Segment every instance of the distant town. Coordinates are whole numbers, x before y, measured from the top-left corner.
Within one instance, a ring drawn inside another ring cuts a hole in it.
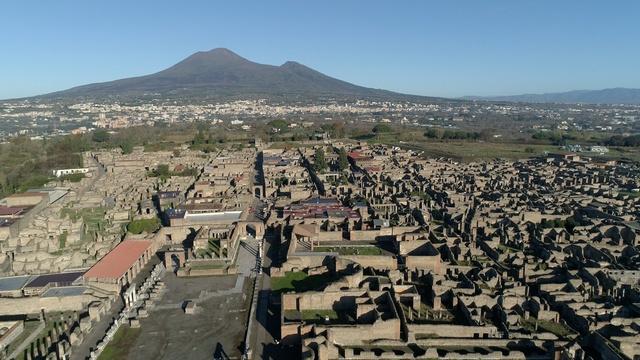
[[[298,102],[258,99],[199,104],[178,104],[174,101],[156,101],[148,103],[41,103],[33,101],[0,102],[0,139],[6,140],[13,136],[24,135],[35,138],[59,135],[84,133],[97,128],[118,129],[145,125],[149,126],[204,122],[214,124],[236,125],[246,131],[250,130],[253,122],[277,119],[292,120],[292,126],[315,120],[331,120],[335,117],[360,122],[384,122],[426,127],[438,127],[456,129],[489,128],[495,124],[494,135],[502,136],[543,131],[591,131],[605,133],[628,134],[639,130],[636,122],[640,117],[640,105],[589,105],[502,103],[493,103],[481,101],[465,101],[422,103],[403,101],[342,100],[302,101]],[[509,123],[509,128],[499,127],[500,123]]]

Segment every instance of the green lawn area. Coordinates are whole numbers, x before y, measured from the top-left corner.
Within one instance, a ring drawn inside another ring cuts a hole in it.
[[[167,151],[171,151],[179,145],[175,143],[170,141],[161,141],[159,142],[144,144],[144,152],[150,152]]]
[[[108,221],[105,217],[106,211],[103,207],[74,209],[71,204],[62,209],[60,214],[63,219],[68,217],[74,223],[81,219],[85,225],[85,233],[83,233],[83,238],[85,235],[92,236],[96,233],[104,234],[104,232],[108,225]]]
[[[302,320],[308,323],[313,323],[324,324],[327,318],[329,319],[329,323],[336,323],[340,320],[340,316],[336,311],[329,309],[311,309],[309,310],[305,310],[301,311]]]
[[[290,291],[301,292],[324,289],[325,285],[333,278],[328,274],[312,275],[311,277],[304,272],[287,272],[284,277],[271,277],[271,287],[273,292],[286,292]]]
[[[160,228],[160,222],[158,218],[152,218],[150,219],[138,219],[132,221],[128,224],[127,229],[130,233],[136,234],[140,234],[143,232],[152,233]]]
[[[308,309],[299,312],[295,310],[286,310],[284,314],[286,321],[297,321],[301,320],[309,324],[324,324],[328,322],[335,325],[340,324],[353,324],[355,321],[352,315],[344,313],[339,313],[332,309]]]
[[[323,321],[327,317],[331,320],[336,320],[339,318],[338,314],[335,310],[329,309],[312,309],[306,310],[301,311],[302,319],[306,321],[313,320],[317,320],[319,319]]]
[[[422,138],[416,134],[388,133],[375,136],[370,136],[363,140],[373,143],[379,143],[411,149],[419,151],[424,151],[424,155],[431,157],[445,157],[465,162],[498,158],[513,160],[523,159],[542,155],[546,152],[551,153],[569,153],[558,146],[550,144],[535,144],[519,143],[515,141],[494,142],[463,140],[452,140],[446,141]],[[597,160],[620,159],[629,159],[635,161],[640,161],[640,149],[629,147],[610,147],[610,151],[605,156],[587,152],[582,154],[587,157],[591,157]]]
[[[98,360],[110,360],[125,359],[141,332],[141,328],[130,328],[129,326],[123,325],[117,331],[113,338],[105,348],[98,358]]]
[[[65,231],[61,234],[60,234],[58,238],[59,242],[59,249],[63,249],[65,248],[68,234],[67,231]]]
[[[634,192],[623,190],[622,190],[618,192],[618,196],[620,197],[627,196],[631,198],[635,198],[640,197],[640,192]]]
[[[221,250],[220,247],[220,240],[214,239],[209,239],[206,248],[201,248],[196,251],[196,255],[200,257],[209,256],[213,256],[214,258],[225,257],[227,256],[227,249],[225,248]]]
[[[375,246],[318,246],[314,248],[314,252],[335,252],[341,255],[382,255],[383,251],[379,248]]]
[[[604,155],[595,155],[592,153],[587,153],[585,156],[593,157],[597,159],[605,160],[610,159],[629,159],[635,161],[640,161],[640,149],[632,147],[609,147],[609,152]]]
[[[61,176],[59,179],[63,181],[78,182],[80,182],[84,177],[85,179],[85,174],[81,173],[76,173],[78,174],[70,174]]]
[[[558,146],[552,145],[525,144],[513,143],[499,143],[468,141],[435,141],[425,140],[420,142],[412,142],[402,146],[412,149],[424,151],[425,155],[433,157],[446,157],[455,159],[461,161],[473,161],[497,158],[515,160],[528,158],[544,154],[545,152],[556,153],[560,153],[567,152],[561,150]]]
[[[223,262],[219,262],[211,263],[210,262],[204,263],[196,262],[192,262],[191,261],[190,266],[192,270],[201,270],[218,269],[223,268],[227,265]]]
[[[538,326],[538,330],[546,331],[552,333],[560,338],[566,338],[570,335],[575,334],[571,330],[562,324],[554,322],[547,320],[538,320],[534,318],[527,319],[521,319],[521,323],[524,328],[532,332],[535,332],[535,325],[537,321]]]

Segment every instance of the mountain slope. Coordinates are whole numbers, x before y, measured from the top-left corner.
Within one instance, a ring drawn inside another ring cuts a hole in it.
[[[611,88],[599,90],[578,90],[558,93],[530,94],[507,96],[479,97],[465,97],[465,99],[495,101],[527,102],[534,103],[579,103],[602,104],[640,104],[640,89],[620,88]]]
[[[154,96],[225,97],[252,96],[347,96],[389,98],[404,96],[393,92],[363,87],[339,80],[328,76],[295,62],[287,62],[280,66],[259,64],[248,60],[226,49],[220,48],[205,52],[199,52],[168,68],[154,74],[80,86],[66,90],[39,96],[48,99]]]

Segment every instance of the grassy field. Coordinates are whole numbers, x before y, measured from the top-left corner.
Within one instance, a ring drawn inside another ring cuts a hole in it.
[[[375,246],[318,246],[314,248],[314,252],[334,252],[340,255],[382,255],[383,251],[379,248]]]
[[[291,291],[302,292],[323,289],[325,286],[331,279],[330,275],[326,274],[314,275],[309,276],[304,272],[287,272],[284,277],[271,277],[271,287],[273,292],[286,292]]]
[[[302,319],[308,321],[313,320],[317,320],[319,319],[323,321],[328,317],[330,321],[338,319],[338,313],[334,310],[329,309],[325,310],[315,309],[316,310],[311,310],[305,310],[301,311]]]
[[[227,266],[225,262],[208,263],[192,262],[191,261],[190,266],[192,270],[202,270],[221,269]]]
[[[533,332],[535,331],[536,321],[538,326],[538,330],[546,331],[552,333],[560,338],[566,338],[571,335],[575,335],[572,331],[562,324],[546,320],[539,320],[532,318],[527,319],[522,319],[521,323],[523,327]]]
[[[377,143],[423,151],[426,157],[444,157],[464,162],[496,159],[496,158],[512,160],[524,159],[549,153],[569,153],[569,151],[563,150],[560,146],[549,144],[523,143],[519,142],[514,139],[501,141],[461,140],[442,140],[425,138],[420,131],[407,131],[403,132],[393,132],[378,134],[369,134],[360,139],[373,144]],[[604,160],[608,159],[640,161],[640,149],[629,147],[609,147],[610,151],[605,155],[589,152],[579,153],[584,156]]]
[[[59,247],[60,249],[64,249],[65,248],[68,235],[67,231],[65,231],[61,234],[60,234],[58,238],[59,242]]]
[[[100,360],[108,360],[125,359],[141,332],[141,328],[132,328],[125,325],[119,328],[113,338],[105,348],[98,358]]]
[[[162,141],[160,142],[154,143],[144,144],[144,152],[169,151],[172,151],[180,146],[181,144],[169,141]]]
[[[131,233],[136,234],[140,234],[144,232],[150,233],[154,232],[160,228],[160,223],[159,219],[154,217],[150,219],[139,219],[131,221],[127,226],[127,230]]]
[[[566,153],[556,146],[550,145],[499,143],[464,141],[454,141],[446,142],[425,140],[421,142],[415,142],[397,145],[419,151],[423,151],[425,156],[432,157],[445,157],[464,162],[496,159],[496,158],[512,160],[524,159],[549,153]]]
[[[61,218],[68,218],[74,223],[81,219],[86,226],[84,235],[92,236],[95,233],[99,233],[103,234],[108,224],[108,220],[105,217],[106,211],[103,207],[74,209],[71,205],[67,207],[64,207],[60,213]]]

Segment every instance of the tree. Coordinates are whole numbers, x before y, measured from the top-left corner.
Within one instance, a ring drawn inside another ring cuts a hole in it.
[[[287,128],[289,124],[288,123],[288,122],[282,119],[277,119],[269,122],[268,124],[271,128],[275,128],[281,131]]]
[[[123,154],[130,154],[133,150],[134,145],[133,144],[131,140],[127,138],[126,138],[119,141],[119,146],[121,149]]]
[[[372,132],[376,134],[385,133],[391,132],[392,129],[390,125],[386,124],[378,124],[373,127]]]
[[[170,175],[169,166],[166,164],[159,164],[156,168],[156,169],[151,172],[150,175],[156,177],[167,177]]]
[[[314,157],[314,169],[319,172],[322,172],[327,167],[324,150],[322,148],[318,148],[315,152]]]
[[[346,151],[343,147],[338,150],[338,167],[340,171],[342,171],[346,170],[349,166],[348,158],[347,155]]]
[[[334,138],[344,138],[346,134],[345,129],[345,123],[341,121],[338,121],[334,123]]]
[[[205,135],[203,130],[201,129],[199,129],[196,134],[192,142],[192,144],[197,145],[203,144],[205,141]]]
[[[321,129],[326,132],[333,138],[344,138],[345,134],[345,127],[344,122],[338,121],[334,121],[336,122],[322,124]]]
[[[424,136],[427,138],[433,139],[437,138],[437,134],[435,130],[430,128],[425,131]]]
[[[106,130],[102,129],[98,129],[93,132],[92,138],[93,142],[104,143],[110,140],[110,135]]]
[[[139,219],[131,221],[127,226],[127,230],[131,233],[136,234],[140,234],[144,232],[152,233],[156,231],[160,228],[160,222],[158,218],[153,218],[149,219]]]

